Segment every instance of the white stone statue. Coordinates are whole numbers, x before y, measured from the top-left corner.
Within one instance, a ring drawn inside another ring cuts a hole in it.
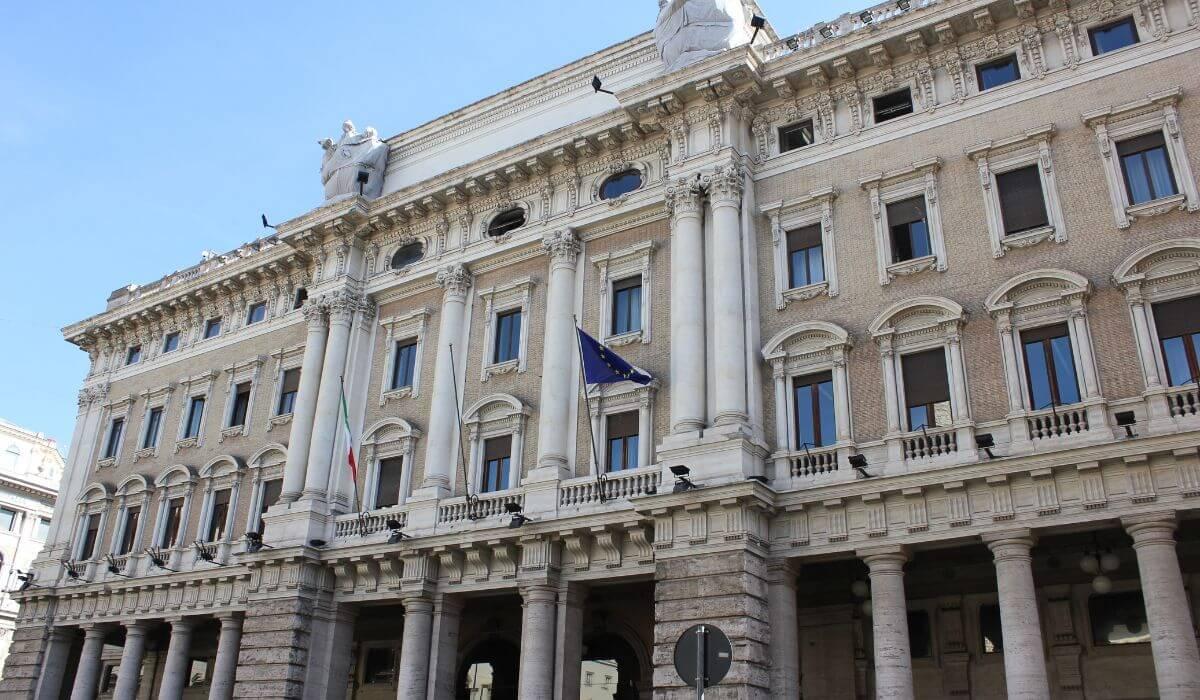
[[[659,52],[669,73],[728,49],[748,43],[751,37],[750,14],[742,0],[659,0],[660,10],[655,30],[655,37]]]
[[[324,151],[321,169],[321,177],[324,185],[326,202],[360,194],[359,172],[367,172],[367,182],[361,186],[362,196],[375,199],[381,194],[388,153],[387,144],[381,141],[374,127],[367,127],[364,133],[358,133],[350,120],[343,122],[341,138],[336,141],[326,138],[318,142]]]

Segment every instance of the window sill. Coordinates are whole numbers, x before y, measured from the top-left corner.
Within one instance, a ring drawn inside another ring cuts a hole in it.
[[[487,381],[491,377],[495,375],[500,375],[507,374],[519,371],[520,365],[520,358],[518,358],[499,363],[487,365],[484,369],[483,381]]]
[[[289,413],[272,416],[269,421],[268,431],[278,426],[282,426],[290,423],[293,417],[293,413]]]
[[[1161,215],[1177,210],[1182,211],[1187,210],[1186,195],[1182,194],[1177,194],[1172,196],[1158,199],[1127,207],[1125,212],[1130,221]]]
[[[1011,250],[1031,247],[1041,243],[1055,238],[1056,231],[1052,225],[1020,232],[1010,235],[1005,235],[1001,240],[1001,246],[1006,250]]]
[[[136,464],[136,462],[142,459],[151,459],[157,457],[157,446],[144,448],[134,451],[133,460]]]
[[[610,347],[618,347],[633,344],[637,342],[645,342],[643,339],[643,330],[640,329],[633,331],[617,335],[610,336],[603,339],[603,343]]]
[[[178,440],[175,444],[174,452],[177,453],[184,449],[193,448],[198,446],[199,442],[197,437],[192,437]]]
[[[247,426],[240,425],[238,426],[233,426],[223,429],[220,434],[218,442],[222,443],[226,440],[224,439],[237,437],[245,435],[247,431]]]
[[[380,405],[384,405],[389,401],[406,399],[413,397],[413,386],[404,386],[394,389],[388,390],[382,394]]]
[[[784,300],[784,307],[788,302],[797,301],[807,301],[823,294],[828,295],[829,291],[829,286],[828,282],[821,282],[800,287],[790,288],[783,291],[782,296]]]
[[[111,457],[98,460],[97,465],[98,468],[107,468],[112,467],[116,465],[118,461],[116,457]]]
[[[886,269],[889,280],[899,277],[904,277],[913,275],[930,270],[938,269],[939,265],[939,261],[936,255],[929,255],[922,257],[913,259],[889,265]]]

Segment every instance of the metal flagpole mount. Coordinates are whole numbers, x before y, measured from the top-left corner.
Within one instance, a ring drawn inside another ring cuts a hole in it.
[[[697,700],[703,700],[705,689],[719,683],[729,672],[732,660],[732,648],[728,637],[716,626],[709,624],[698,624],[684,631],[675,645],[674,662],[677,673],[684,682],[695,688]]]

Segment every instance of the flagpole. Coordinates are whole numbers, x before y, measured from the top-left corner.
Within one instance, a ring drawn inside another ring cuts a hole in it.
[[[573,316],[577,352],[579,359],[579,365],[581,377],[581,389],[584,399],[584,403],[587,410],[586,422],[589,434],[596,472],[596,478],[600,502],[606,502],[607,497],[604,491],[605,487],[605,477],[602,471],[603,466],[600,461],[598,450],[591,419],[590,405],[587,395],[587,385],[586,374],[584,370],[584,361],[577,317]]]
[[[348,404],[344,384],[344,375],[339,375],[339,380],[341,396],[341,406],[347,441],[346,448],[352,455],[355,447],[351,442],[353,437],[350,431],[348,412]],[[357,482],[357,468],[351,463],[352,484],[355,510],[360,514],[360,521],[363,514]]]
[[[477,501],[477,497],[472,495],[467,468],[467,459],[462,440],[464,429],[462,411],[457,384],[456,363],[454,357],[453,343],[448,343],[451,367],[450,367],[459,426],[459,434],[457,442],[459,449],[464,488],[466,496],[468,518],[474,519],[473,505]]]

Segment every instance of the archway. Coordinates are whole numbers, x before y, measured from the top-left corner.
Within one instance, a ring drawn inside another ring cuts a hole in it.
[[[599,633],[585,639],[580,681],[580,700],[636,700],[640,697],[639,684],[642,675],[641,668],[636,652],[624,638],[612,633]]]
[[[478,643],[467,653],[460,666],[457,685],[457,700],[517,700],[520,649],[516,643],[497,636],[491,636]]]

